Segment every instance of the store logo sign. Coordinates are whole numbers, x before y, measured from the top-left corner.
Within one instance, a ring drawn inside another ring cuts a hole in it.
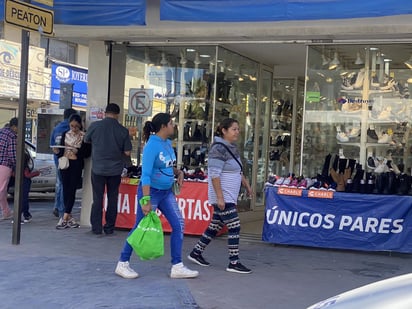
[[[69,81],[70,79],[70,70],[67,68],[62,66],[58,66],[55,71],[56,73],[56,79],[62,83],[65,83]]]
[[[341,104],[350,103],[360,103],[373,104],[373,102],[375,101],[371,100],[355,99],[342,97],[338,99],[337,102]]]

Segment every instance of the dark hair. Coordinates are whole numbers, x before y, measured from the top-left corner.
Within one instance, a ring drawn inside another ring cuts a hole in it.
[[[79,116],[76,112],[76,114],[72,114],[69,118],[68,122],[71,123],[69,122],[75,121],[79,123],[80,125],[80,130],[82,130],[83,129],[82,124],[82,120],[80,116],[80,114]]]
[[[65,109],[64,112],[64,119],[69,119],[71,115],[76,114],[77,114],[77,111],[76,110],[72,108],[67,108],[69,109]]]
[[[9,127],[16,126],[17,128],[18,124],[18,118],[14,117],[15,118],[11,118],[9,122]]]
[[[146,121],[143,130],[143,137],[146,142],[150,137],[151,133],[155,133],[159,132],[162,126],[167,126],[171,119],[171,118],[170,114],[166,113],[158,113],[153,117],[151,121]]]
[[[222,130],[224,129],[228,130],[232,125],[234,123],[239,123],[236,119],[230,118],[224,118],[226,119],[222,120],[216,130],[215,135],[221,137],[223,137],[223,133]]]
[[[109,103],[106,107],[105,113],[118,114],[120,114],[120,109],[119,105],[118,105],[115,103]]]

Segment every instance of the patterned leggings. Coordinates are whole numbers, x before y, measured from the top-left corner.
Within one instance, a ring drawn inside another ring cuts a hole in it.
[[[195,246],[193,250],[196,254],[202,254],[206,247],[222,228],[226,225],[228,229],[228,244],[229,260],[234,263],[238,261],[239,257],[239,244],[240,222],[236,207],[236,205],[232,203],[225,203],[225,210],[221,210],[216,206],[214,206],[214,210],[213,217],[208,227],[203,234]]]

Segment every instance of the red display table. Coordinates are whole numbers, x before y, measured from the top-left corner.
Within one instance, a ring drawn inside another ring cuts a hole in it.
[[[212,218],[213,208],[208,202],[207,183],[203,182],[195,182],[185,181],[177,198],[178,205],[185,220],[185,234],[196,235],[201,235],[207,227]],[[129,179],[123,179],[119,189],[118,213],[115,227],[122,228],[131,228],[135,225],[136,211],[138,206],[137,193],[137,183],[130,184]],[[171,228],[164,216],[159,212],[164,232],[171,232]]]

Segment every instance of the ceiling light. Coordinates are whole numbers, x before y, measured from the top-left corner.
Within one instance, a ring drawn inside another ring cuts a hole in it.
[[[143,61],[143,63],[148,64],[146,65],[152,66],[154,65],[150,58],[149,53],[149,52],[148,48],[145,48],[145,52],[144,53],[145,57]]]
[[[167,60],[165,52],[162,52],[161,57],[160,65],[161,64],[163,66],[167,66],[168,64],[168,60]]]
[[[340,63],[340,62],[338,58],[338,54],[336,51],[334,54],[334,57],[332,61],[330,62],[329,66],[329,70],[332,70],[337,68],[337,67]]]
[[[384,60],[384,54],[380,53],[378,53],[377,56],[377,62],[379,65],[383,65],[384,61],[383,58]]]
[[[198,53],[197,52],[195,56],[194,63],[195,65],[199,65],[201,63],[200,58]]]
[[[408,59],[410,60],[405,61],[404,64],[410,69],[412,69],[412,54],[410,58]]]
[[[181,50],[180,53],[181,58],[180,60],[180,64],[183,66],[187,63],[186,52],[183,50]]]
[[[357,52],[357,57],[354,63],[354,64],[359,65],[365,64],[364,63],[364,62],[360,55],[360,52]]]
[[[203,54],[198,55],[202,58],[210,58],[210,55],[204,54]]]
[[[189,52],[195,52],[196,50],[192,48],[187,48],[186,51]]]

